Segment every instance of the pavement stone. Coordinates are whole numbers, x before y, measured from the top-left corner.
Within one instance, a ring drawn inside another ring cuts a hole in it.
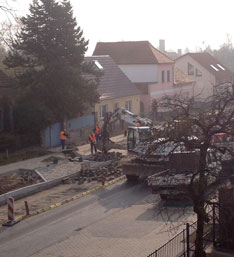
[[[152,204],[146,204],[144,205],[139,205],[129,208],[125,208],[116,213],[108,216],[105,220],[92,224],[86,228],[74,230],[73,234],[68,238],[52,245],[32,255],[31,257],[48,257],[52,256],[57,257],[117,257],[145,257],[164,244],[173,236],[184,228],[183,221],[186,217],[178,217],[178,215],[172,215],[175,217],[167,225],[163,219],[159,219],[157,214],[154,218],[155,213],[152,211],[147,218],[139,219],[147,209],[152,208]],[[176,228],[173,234],[168,232],[172,230],[170,226],[174,226]],[[189,210],[187,218],[191,219],[191,213]],[[180,219],[180,225],[178,228],[177,223]]]
[[[21,169],[30,169],[34,170],[36,169],[43,173],[43,176],[49,180],[58,178],[59,177],[69,175],[76,172],[80,170],[80,164],[77,162],[72,163],[67,160],[62,152],[60,147],[54,147],[56,148],[47,149],[53,153],[46,155],[22,161],[9,164],[8,165],[0,166],[0,174],[9,171]],[[90,146],[91,145],[87,144],[86,145],[78,146],[79,150],[78,153],[84,156],[90,155]],[[42,161],[51,157],[58,157],[63,159],[64,160],[58,162],[60,163],[56,165],[50,165],[48,169],[48,162],[46,162]],[[119,136],[112,137],[111,140],[115,142],[120,142],[126,139],[124,137],[123,135],[119,135]]]

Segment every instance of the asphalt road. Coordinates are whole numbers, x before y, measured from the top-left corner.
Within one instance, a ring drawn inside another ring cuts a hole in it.
[[[154,195],[152,195],[150,189],[143,185],[131,185],[124,181],[112,186],[44,213],[27,219],[10,228],[5,228],[0,229],[0,257],[26,257],[30,256],[37,257],[53,256],[64,257],[70,256],[89,257],[145,256],[158,247],[183,228],[183,224],[192,218],[192,209],[176,208],[166,208],[162,206],[158,198]]]

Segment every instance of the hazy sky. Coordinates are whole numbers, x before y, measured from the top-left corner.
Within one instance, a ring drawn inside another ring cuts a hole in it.
[[[195,51],[200,47],[204,49],[207,45],[211,45],[212,49],[216,49],[227,40],[228,33],[234,41],[234,0],[159,0],[79,0],[71,0],[77,21],[83,30],[85,38],[90,40],[88,54],[92,54],[96,43],[99,41],[105,42],[114,41],[126,41],[149,40],[156,48],[160,39],[165,39],[166,43],[166,50],[176,50],[180,48],[184,49],[188,47],[191,51]],[[26,12],[32,0],[16,0],[15,8],[22,13]]]

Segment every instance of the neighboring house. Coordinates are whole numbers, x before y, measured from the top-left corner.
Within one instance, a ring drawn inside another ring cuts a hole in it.
[[[82,116],[71,119],[66,122],[66,126],[69,134],[68,144],[79,144],[87,142],[90,131],[94,129],[97,122],[101,123],[106,112],[113,112],[117,107],[122,107],[136,114],[139,114],[140,108],[140,92],[136,87],[120,69],[110,56],[93,56],[89,57],[85,57],[84,62],[92,62],[95,68],[100,70],[104,74],[99,79],[99,84],[97,90],[100,96],[100,101],[94,107],[88,107]],[[59,133],[63,124],[55,123],[42,132],[42,146],[47,147],[53,147],[59,145],[60,142],[59,137]],[[124,122],[118,121],[111,125],[114,131],[126,128]],[[96,79],[95,77],[89,74],[83,74],[85,79],[90,80]]]
[[[8,131],[6,132],[12,131],[13,127],[12,111],[13,97],[13,82],[5,73],[0,70],[0,131]]]
[[[147,116],[150,114],[152,101],[154,99],[160,100],[164,95],[172,95],[181,92],[181,87],[183,83],[179,86],[175,86],[174,81],[174,61],[170,59],[164,54],[158,50],[147,41],[137,41],[135,42],[109,42],[105,43],[101,42],[97,43],[93,55],[110,55],[118,65],[119,67],[136,86],[141,91],[141,95],[140,99],[141,103],[140,113]],[[192,94],[192,87],[190,81],[189,84],[190,88],[186,93]],[[177,85],[179,84],[177,80]]]
[[[196,83],[194,94],[196,98],[201,100],[213,95],[214,91],[214,87],[225,82],[229,82],[234,80],[234,74],[210,54],[206,52],[201,53],[188,53],[176,59],[175,66],[181,70],[192,79],[197,82]]]
[[[97,113],[97,117],[98,121],[102,120],[106,112],[113,112],[117,108],[122,107],[138,115],[140,111],[140,92],[132,82],[128,78],[122,71],[110,56],[92,56],[90,57],[85,57],[85,62],[93,62],[96,66],[96,68],[102,70],[103,74],[100,78],[100,82],[97,90],[99,94],[100,98],[100,102],[95,105],[95,112]]]

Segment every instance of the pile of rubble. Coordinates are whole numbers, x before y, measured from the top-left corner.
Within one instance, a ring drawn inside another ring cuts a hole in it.
[[[106,154],[105,154],[101,152],[98,152],[94,155],[92,155],[85,159],[92,161],[102,162],[112,160],[114,162],[120,160],[122,157],[122,153],[116,152],[109,152]]]
[[[6,175],[1,176],[0,179],[0,194],[4,194],[11,191],[24,187],[42,182],[42,180],[35,172],[27,171],[22,171],[20,172],[16,172]]]
[[[81,170],[77,176],[70,182],[74,183],[78,182],[78,184],[82,184],[86,182],[88,183],[92,181],[102,182],[103,181],[108,181],[121,176],[123,175],[122,169],[122,165],[120,161],[122,157],[122,153],[117,153],[114,152],[106,154],[99,153],[88,158],[89,160],[94,161],[104,162],[110,160],[112,161],[107,165],[103,167],[99,167],[93,168],[91,167],[85,170]]]

